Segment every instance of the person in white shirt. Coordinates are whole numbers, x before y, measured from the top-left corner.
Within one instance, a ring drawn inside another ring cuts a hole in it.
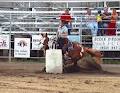
[[[57,40],[59,47],[58,45],[58,49],[62,49],[63,51],[63,55],[64,53],[64,52],[67,50],[62,48],[68,48],[64,46],[66,45],[67,47],[68,40],[67,36],[68,38],[68,29],[64,24],[63,22],[60,26],[59,25],[57,36],[58,34],[58,40]]]
[[[67,38],[68,34],[68,28],[63,24],[61,24],[58,29],[58,37]]]
[[[97,19],[96,21],[96,16],[91,14],[91,11],[88,7],[87,11],[86,20],[87,26],[91,31],[92,36],[96,36],[97,34],[98,28]]]

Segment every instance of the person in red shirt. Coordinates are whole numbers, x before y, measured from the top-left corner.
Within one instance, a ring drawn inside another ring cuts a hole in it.
[[[112,12],[110,22],[108,25],[108,29],[109,28],[107,32],[107,35],[111,36],[116,35],[116,29],[117,25],[116,27],[116,22],[118,18],[118,15],[115,8],[114,10],[113,8]]]
[[[71,24],[72,18],[72,17],[69,12],[70,9],[69,8],[65,9],[65,12],[64,13],[60,15],[60,19],[61,23],[65,25],[68,29],[68,35],[70,35],[70,32],[72,28],[72,22]]]

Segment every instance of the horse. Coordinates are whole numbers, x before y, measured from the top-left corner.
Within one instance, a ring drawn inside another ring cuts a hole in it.
[[[44,35],[43,32],[40,36],[40,41],[38,45],[39,45],[40,50],[43,50],[45,56],[45,54],[47,49],[49,49],[48,43],[49,41],[49,39],[46,32]]]
[[[49,40],[47,33],[46,33],[44,37],[45,38],[43,43],[44,47],[45,52],[48,48],[49,50],[49,48],[48,44]]]
[[[70,57],[71,57],[72,60],[77,61],[80,59],[82,59],[85,55],[85,53],[87,53],[91,55],[93,57],[97,58],[101,58],[103,55],[100,51],[90,48],[82,46],[82,45],[76,42],[73,42],[72,44],[72,48],[69,49],[68,47],[68,54],[66,54]],[[99,61],[95,61],[99,64],[102,62]],[[77,64],[76,61],[74,65]]]
[[[81,68],[84,63],[87,69],[88,67],[90,71],[91,68],[92,69],[102,71],[102,67],[100,65],[102,62],[101,57],[102,59],[103,55],[102,52],[98,51],[98,50],[86,47],[85,47],[79,43],[77,42],[72,42],[66,38],[62,41],[64,41],[63,44],[62,48],[63,54],[63,59],[64,67],[72,66],[77,67],[79,62],[79,61],[84,59],[83,63],[82,61],[80,65],[79,65]],[[89,55],[90,55],[90,59],[93,59],[90,61],[91,60],[86,60],[88,56]],[[59,44],[59,39],[58,41],[58,46]]]
[[[74,67],[78,66],[78,62],[86,57],[86,54],[88,54],[92,57],[90,58],[93,58],[94,62],[90,62],[89,60],[86,60],[87,64],[86,62],[87,66],[88,64],[96,66],[95,69],[96,67],[99,71],[100,70],[102,69],[100,65],[102,63],[101,59],[103,56],[103,54],[99,51],[98,50],[86,47],[85,47],[79,43],[77,42],[72,42],[69,40],[65,38],[64,40],[63,38],[62,45],[63,45],[62,48],[61,47],[60,43],[59,38],[55,37],[52,37],[52,39],[49,39],[48,46],[51,47],[56,46],[57,50],[58,49],[62,49],[62,53],[63,57],[63,68],[66,67],[70,66],[74,66]],[[85,62],[81,63],[84,64],[85,64]]]

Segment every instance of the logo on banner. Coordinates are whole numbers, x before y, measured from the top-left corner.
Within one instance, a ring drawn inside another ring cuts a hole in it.
[[[18,44],[18,46],[24,47],[28,45],[27,44],[24,40],[21,40]]]
[[[0,49],[9,49],[9,35],[0,34]]]
[[[30,38],[15,38],[14,45],[14,57],[23,58],[29,58],[30,56]]]
[[[7,45],[7,44],[6,40],[2,39],[0,39],[0,47],[6,47]]]

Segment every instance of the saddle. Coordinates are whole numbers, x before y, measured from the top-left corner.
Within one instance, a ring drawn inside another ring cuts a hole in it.
[[[61,49],[62,49],[63,55],[64,62],[65,61],[71,60],[75,62],[76,62],[83,57],[84,51],[83,45],[82,47],[79,43],[75,42],[72,42],[66,38],[58,38],[58,48]]]

